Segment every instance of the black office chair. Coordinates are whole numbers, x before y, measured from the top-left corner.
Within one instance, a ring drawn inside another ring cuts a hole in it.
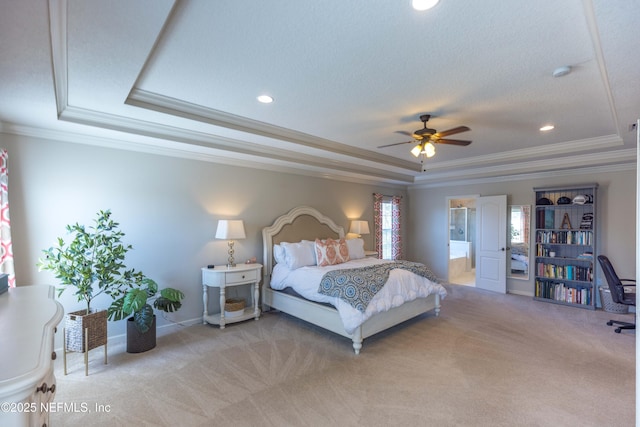
[[[635,306],[636,296],[635,289],[636,281],[632,279],[620,279],[617,275],[611,263],[607,257],[603,255],[599,255],[597,258],[602,268],[609,287],[612,299],[615,303],[627,305],[631,306]],[[607,325],[611,326],[615,324],[619,326],[615,330],[616,333],[621,333],[621,329],[635,329],[636,327],[635,323],[626,322],[615,320],[608,320]],[[634,287],[634,292],[629,292],[628,287]]]

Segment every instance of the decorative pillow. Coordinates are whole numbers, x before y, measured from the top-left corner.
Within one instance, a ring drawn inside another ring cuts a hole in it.
[[[317,265],[319,266],[336,265],[350,260],[348,247],[344,238],[342,238],[338,241],[328,238],[324,242],[319,239],[316,239],[315,244],[315,250]]]
[[[364,241],[360,238],[356,238],[354,239],[350,239],[346,240],[347,245],[350,259],[352,260],[365,258]]]
[[[286,257],[284,249],[280,244],[275,244],[274,247],[273,252],[274,258],[277,264],[282,264],[286,263]]]
[[[284,249],[285,257],[285,262],[288,268],[292,270],[305,266],[311,266],[316,264],[315,249],[315,242],[306,241],[308,242],[288,243],[282,242],[281,245]]]

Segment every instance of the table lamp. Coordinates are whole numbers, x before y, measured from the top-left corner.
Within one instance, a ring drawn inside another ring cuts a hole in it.
[[[234,252],[233,246],[234,244],[234,240],[246,238],[243,220],[219,220],[218,223],[215,237],[218,239],[224,239],[228,240],[228,262],[227,267],[236,267],[233,256]]]
[[[360,220],[352,220],[351,225],[349,233],[356,234],[359,238],[363,234],[370,234],[369,225],[368,226],[368,221]]]

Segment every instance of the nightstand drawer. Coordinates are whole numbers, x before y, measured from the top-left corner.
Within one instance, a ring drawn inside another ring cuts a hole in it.
[[[226,284],[231,284],[240,282],[251,281],[255,281],[258,279],[258,275],[257,270],[253,269],[255,270],[251,270],[236,272],[230,272],[226,273],[225,278]]]

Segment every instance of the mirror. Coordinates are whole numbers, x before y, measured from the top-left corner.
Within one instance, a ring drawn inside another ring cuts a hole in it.
[[[530,241],[530,215],[531,207],[528,205],[511,205],[509,208],[509,214],[510,222],[509,233],[510,241],[509,245],[510,249],[510,256],[508,260],[508,276],[512,278],[527,280],[529,279],[529,273],[530,259],[529,255]]]

